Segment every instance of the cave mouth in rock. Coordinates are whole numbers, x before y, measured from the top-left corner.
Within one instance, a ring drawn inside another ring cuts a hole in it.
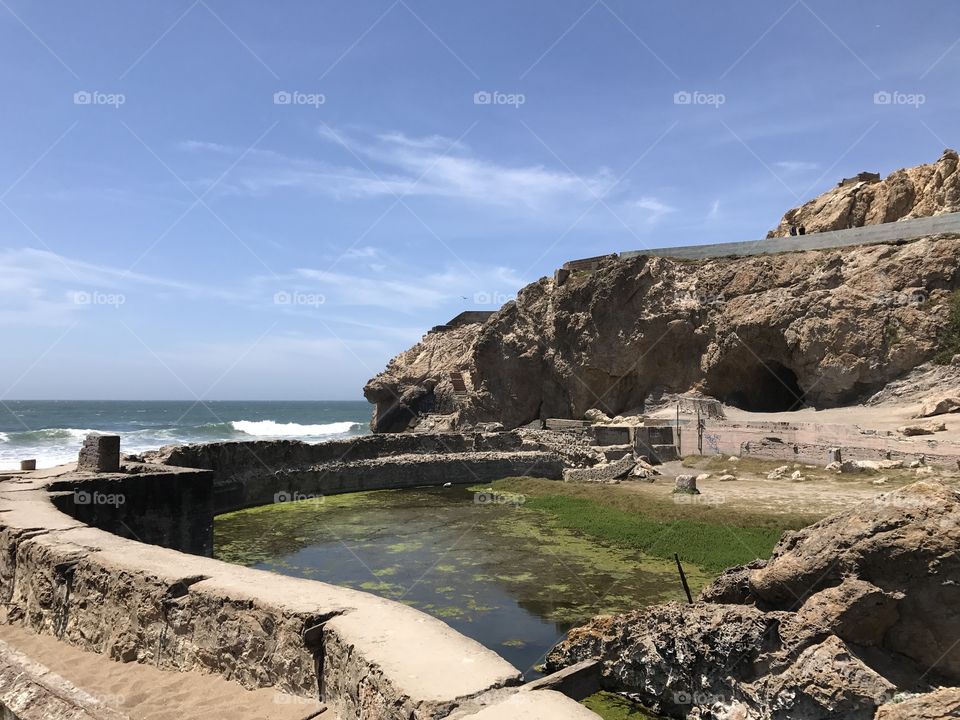
[[[776,361],[765,361],[753,364],[741,372],[736,388],[726,394],[722,399],[726,404],[751,412],[778,412],[795,411],[806,407],[805,394],[799,383],[797,375],[789,368]]]

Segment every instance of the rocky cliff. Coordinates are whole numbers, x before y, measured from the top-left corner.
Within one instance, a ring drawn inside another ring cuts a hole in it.
[[[546,657],[550,672],[591,658],[602,663],[602,683],[607,689],[634,693],[649,706],[672,717],[765,720],[894,718],[955,717],[960,704],[960,609],[960,553],[960,493],[949,485],[921,482],[866,502],[781,539],[770,559],[727,571],[693,605],[660,605],[614,617],[602,616],[575,630]],[[896,707],[913,693],[930,693],[914,701],[906,712]],[[939,685],[954,689],[937,691]]]
[[[610,257],[594,273],[574,272],[562,285],[547,277],[523,289],[516,298],[484,322],[429,333],[414,347],[398,356],[364,388],[367,399],[376,405],[372,425],[375,431],[402,431],[426,414],[441,418],[448,428],[490,421],[512,428],[543,417],[580,418],[592,407],[613,415],[648,405],[664,393],[697,390],[748,410],[786,410],[805,404],[821,407],[837,406],[861,398],[935,355],[948,319],[949,300],[960,285],[960,236],[942,235],[906,243],[689,262],[645,256],[622,260]]]
[[[864,173],[842,180],[836,187],[799,207],[790,210],[785,214],[778,227],[769,233],[767,237],[782,237],[790,235],[791,227],[804,227],[808,233],[838,230],[960,211],[960,173],[958,169],[958,153],[948,148],[937,162],[898,170],[881,180],[877,173]]]

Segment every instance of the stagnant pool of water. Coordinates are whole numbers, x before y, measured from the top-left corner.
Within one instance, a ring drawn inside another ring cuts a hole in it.
[[[654,603],[684,598],[674,564],[636,552],[613,548],[554,526],[548,514],[523,507],[521,498],[477,494],[461,487],[357,493],[295,502],[283,502],[218,516],[215,521],[215,557],[226,561],[368,591],[412,606],[435,616],[504,657],[531,678],[546,652],[572,627],[597,614],[621,612]],[[708,578],[693,567],[685,568],[694,593]]]

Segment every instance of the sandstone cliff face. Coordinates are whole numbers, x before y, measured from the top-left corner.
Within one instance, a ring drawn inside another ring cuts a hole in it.
[[[784,216],[778,227],[769,233],[767,237],[782,237],[790,235],[790,228],[804,226],[808,233],[845,229],[960,211],[960,173],[958,169],[958,153],[948,148],[937,162],[895,171],[882,181],[865,173],[843,182],[833,189],[797,208],[789,210]]]
[[[642,256],[626,260],[609,259],[594,274],[575,273],[560,287],[547,277],[529,286],[486,322],[426,335],[418,345],[400,355],[365,387],[366,398],[376,404],[372,426],[375,431],[406,430],[416,413],[447,413],[451,427],[491,421],[512,428],[543,417],[580,418],[592,407],[614,416],[642,406],[663,393],[697,390],[750,410],[788,410],[802,403],[824,408],[847,403],[877,389],[934,355],[947,317],[946,301],[960,284],[960,236],[940,235],[897,246],[887,245],[688,262]],[[468,392],[455,393],[450,373],[463,373]]]

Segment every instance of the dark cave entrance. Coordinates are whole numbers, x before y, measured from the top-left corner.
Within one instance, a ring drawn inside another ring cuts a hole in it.
[[[737,408],[753,412],[777,412],[794,411],[806,407],[805,393],[800,386],[797,376],[792,370],[776,361],[757,362],[737,373],[738,381],[733,389],[721,397],[722,401]]]

